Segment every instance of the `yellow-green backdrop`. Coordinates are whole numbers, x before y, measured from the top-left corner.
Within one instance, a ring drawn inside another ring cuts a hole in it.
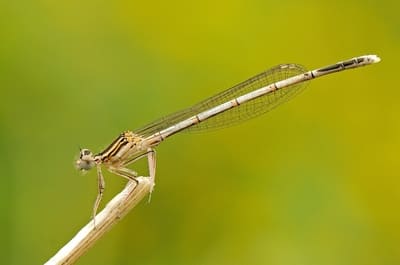
[[[399,83],[400,37],[399,2],[387,0],[307,1],[74,1],[6,1],[0,3],[0,144],[1,264],[39,264],[45,262],[89,220],[97,189],[95,171],[83,175],[76,171],[73,163],[80,147],[87,147],[96,152],[107,146],[121,131],[140,127],[162,116],[186,107],[280,63],[300,63],[310,69],[364,54],[378,54],[383,59],[380,64],[334,75],[311,82],[304,93],[266,115],[234,127],[203,134],[181,134],[165,141],[158,149],[157,183],[150,205],[143,202],[79,260],[78,264],[218,265],[267,264],[345,265],[400,264],[400,120]],[[125,180],[107,173],[105,203],[124,186]],[[140,162],[136,168],[142,175],[146,172],[144,164]]]

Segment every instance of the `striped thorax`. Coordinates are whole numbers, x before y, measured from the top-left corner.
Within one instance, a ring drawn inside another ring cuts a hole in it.
[[[79,170],[86,171],[91,169],[97,164],[103,164],[106,166],[110,166],[117,167],[131,157],[142,152],[147,149],[147,145],[144,144],[143,138],[135,134],[131,131],[125,131],[118,136],[105,150],[94,156],[90,150],[86,149],[81,149],[79,158],[76,162],[76,166]]]

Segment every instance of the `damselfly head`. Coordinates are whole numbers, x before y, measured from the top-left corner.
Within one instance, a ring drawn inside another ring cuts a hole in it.
[[[85,171],[89,170],[95,166],[95,162],[93,154],[89,149],[80,149],[80,152],[79,157],[76,161],[75,165],[78,170]]]

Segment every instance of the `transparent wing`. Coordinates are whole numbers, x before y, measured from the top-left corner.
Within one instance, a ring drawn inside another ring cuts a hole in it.
[[[182,110],[160,119],[146,126],[135,131],[138,135],[148,136],[171,126],[179,122],[226,102],[253,91],[271,84],[288,78],[306,72],[306,69],[300,65],[294,64],[283,64],[272,68],[257,75],[233,87],[211,97],[187,109]],[[305,87],[307,82],[304,82],[286,87],[272,92],[260,97],[244,103],[234,108],[228,110],[218,115],[212,117],[202,122],[185,129],[185,131],[200,131],[212,129],[216,129],[233,125],[260,115],[272,109],[282,103],[285,102],[297,94]]]

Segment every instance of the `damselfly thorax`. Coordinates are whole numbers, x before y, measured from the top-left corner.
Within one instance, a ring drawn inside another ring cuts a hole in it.
[[[108,165],[117,167],[122,165],[128,161],[128,160],[146,150],[149,146],[145,142],[143,138],[135,134],[131,131],[125,131],[118,136],[107,148],[95,156],[94,159],[100,163],[104,164],[106,166]]]

